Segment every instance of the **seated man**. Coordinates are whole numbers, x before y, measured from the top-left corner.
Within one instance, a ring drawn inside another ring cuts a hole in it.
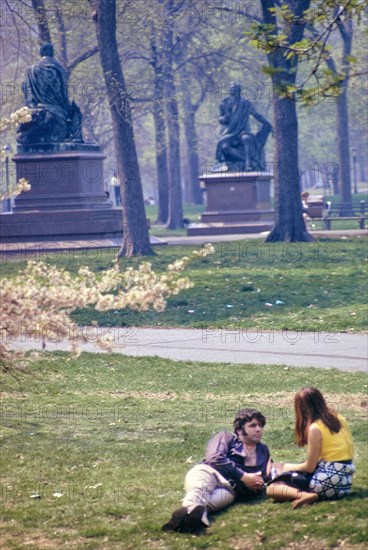
[[[226,432],[221,432],[215,435],[208,443],[204,460],[192,468],[187,474],[185,480],[185,490],[186,494],[183,500],[183,506],[174,511],[171,518],[161,529],[167,531],[195,532],[209,526],[208,512],[215,512],[233,503],[236,499],[251,500],[265,490],[265,483],[270,471],[271,462],[268,447],[261,442],[266,419],[260,412],[254,409],[242,409],[236,415],[234,421],[234,433]]]
[[[220,112],[219,122],[224,128],[219,138],[216,153],[216,160],[220,163],[226,162],[229,171],[256,171],[265,169],[263,150],[268,136],[272,129],[271,124],[259,113],[256,110],[250,101],[241,96],[241,85],[233,82],[230,86],[230,96],[225,98],[219,106]],[[261,129],[255,135],[251,133],[249,121],[250,116],[254,117],[261,125]]]
[[[41,59],[27,70],[25,79],[22,86],[26,106],[31,110],[32,120],[21,124],[17,130],[17,141],[21,144],[44,143],[60,143],[65,141],[83,143],[82,130],[82,113],[74,101],[69,102],[68,93],[68,75],[62,64],[54,58],[54,50],[52,44],[46,43],[40,47]]]

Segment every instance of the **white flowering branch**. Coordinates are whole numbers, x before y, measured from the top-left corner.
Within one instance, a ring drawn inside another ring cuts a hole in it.
[[[31,121],[32,117],[30,109],[27,107],[23,107],[11,114],[9,118],[4,118],[0,119],[0,133],[4,132],[10,129],[15,129],[19,124]],[[3,193],[2,191],[0,194],[0,201],[17,196],[24,191],[27,191],[31,189],[31,186],[25,178],[21,178],[16,184],[14,188]],[[2,150],[0,150],[0,163],[5,159],[6,153]]]
[[[69,338],[73,353],[78,354],[78,342],[87,340],[85,329],[77,325],[70,317],[71,313],[78,308],[94,307],[98,311],[107,311],[113,309],[130,309],[142,311],[152,308],[157,311],[163,311],[167,304],[167,298],[193,286],[187,277],[178,276],[193,259],[206,256],[214,252],[212,245],[207,245],[200,251],[195,251],[189,256],[176,261],[168,266],[167,273],[159,274],[153,271],[150,263],[144,262],[137,269],[129,268],[121,272],[116,260],[111,268],[99,276],[94,273],[87,267],[81,267],[76,276],[65,270],[39,262],[29,262],[24,272],[14,278],[2,280],[0,284],[0,297],[2,305],[0,316],[0,364],[4,370],[24,365],[25,356],[23,352],[12,352],[9,347],[10,342],[20,336],[54,340]],[[113,343],[109,337],[96,338],[96,344],[105,349],[112,350]]]
[[[11,113],[9,118],[3,117],[5,118],[0,119],[0,133],[10,129],[15,129],[20,123],[31,122],[32,118],[31,110],[27,107],[23,107],[12,113]]]

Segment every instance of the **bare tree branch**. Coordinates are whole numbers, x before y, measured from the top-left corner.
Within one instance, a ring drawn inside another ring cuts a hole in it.
[[[251,15],[245,11],[244,11],[240,9],[233,10],[235,9],[224,6],[220,6],[222,7],[215,7],[215,10],[222,12],[226,12],[238,15],[242,15],[249,20],[261,24],[262,20],[253,15]]]
[[[7,6],[13,20],[14,24],[18,37],[20,37],[20,34],[17,25],[16,17],[17,18],[25,24],[25,26],[33,32],[36,32],[34,26],[30,25],[26,19],[7,1],[9,0],[4,0]]]
[[[79,56],[70,63],[67,65],[66,69],[69,75],[76,66],[94,55],[99,52],[99,50],[98,46],[94,46],[94,47],[89,50],[88,50]]]

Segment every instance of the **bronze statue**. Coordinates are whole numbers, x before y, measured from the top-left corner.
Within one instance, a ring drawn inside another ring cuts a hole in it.
[[[272,129],[271,124],[260,114],[256,110],[250,101],[241,96],[241,85],[233,82],[230,86],[230,96],[225,98],[220,104],[219,108],[220,112],[219,123],[224,126],[217,145],[216,156],[216,160],[221,163],[225,162],[229,171],[250,171],[265,170],[265,166],[263,150],[268,136]],[[255,134],[251,134],[249,120],[250,114],[262,125],[261,129]]]
[[[32,120],[20,125],[17,132],[17,141],[21,144],[26,144],[72,142],[83,143],[82,130],[82,116],[79,108],[74,101],[69,103],[67,83],[68,79],[66,71],[60,62],[54,58],[54,50],[51,44],[46,43],[41,46],[40,50],[41,60],[28,69],[22,87],[26,105],[32,112]]]

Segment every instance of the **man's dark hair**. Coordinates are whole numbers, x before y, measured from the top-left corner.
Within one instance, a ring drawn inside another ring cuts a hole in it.
[[[238,429],[242,429],[244,424],[254,419],[254,418],[258,420],[260,424],[264,427],[266,423],[266,419],[262,413],[255,409],[241,409],[236,413],[233,425],[234,427],[234,431],[235,433]]]
[[[54,53],[54,49],[51,43],[45,43],[41,45],[40,49],[40,53],[41,57],[47,56],[48,57],[53,57]]]

